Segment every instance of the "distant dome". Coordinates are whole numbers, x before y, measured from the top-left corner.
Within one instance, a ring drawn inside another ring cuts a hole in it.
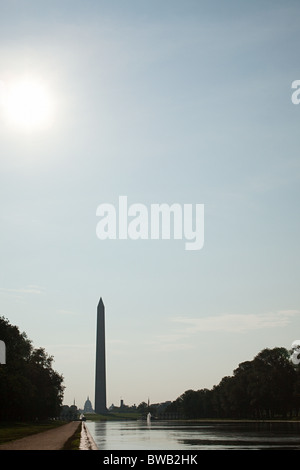
[[[90,400],[89,401],[89,397],[88,396],[86,402],[85,400],[84,408],[84,412],[87,413],[93,412],[92,404]]]

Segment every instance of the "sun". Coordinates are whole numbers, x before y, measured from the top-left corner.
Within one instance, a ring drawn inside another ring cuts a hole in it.
[[[38,130],[46,128],[50,126],[53,116],[53,103],[49,91],[44,83],[39,80],[31,78],[23,78],[9,83],[2,87],[2,103],[5,119],[11,125],[20,130],[29,131]]]

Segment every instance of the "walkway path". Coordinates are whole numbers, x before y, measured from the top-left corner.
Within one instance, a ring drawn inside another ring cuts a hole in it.
[[[69,423],[50,430],[35,434],[16,440],[0,445],[0,450],[61,450],[66,442],[74,433],[82,422],[74,421]]]

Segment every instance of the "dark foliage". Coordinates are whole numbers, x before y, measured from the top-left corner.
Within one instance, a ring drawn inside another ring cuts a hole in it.
[[[20,333],[18,327],[10,324],[4,317],[0,317],[0,339],[6,343],[6,364],[0,366],[0,421],[46,419],[58,416],[63,397],[63,377],[52,369],[53,357],[49,356],[43,348],[34,349],[31,342],[27,337],[25,333]]]
[[[188,418],[200,418],[265,419],[293,417],[299,415],[300,403],[300,371],[293,366],[289,358],[289,352],[284,348],[277,347],[273,349],[264,349],[251,361],[247,361],[240,364],[231,377],[224,377],[217,386],[214,386],[212,390],[203,389],[198,391],[188,390],[168,406],[167,413],[179,413]]]

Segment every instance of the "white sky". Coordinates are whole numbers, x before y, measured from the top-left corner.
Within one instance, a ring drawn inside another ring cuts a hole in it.
[[[107,404],[118,404],[121,396],[127,404],[173,400],[187,389],[211,388],[243,362],[251,359],[264,347],[289,346],[300,337],[299,270],[299,141],[300,107],[291,102],[291,82],[300,78],[298,58],[300,2],[296,1],[232,1],[168,0],[44,1],[0,0],[0,146],[1,244],[0,313],[26,333],[36,347],[42,346],[55,358],[54,368],[65,376],[65,403],[82,406],[88,394],[94,405],[95,329],[97,303],[101,295],[106,308],[107,363]],[[118,204],[119,195],[127,195],[129,203],[205,204],[205,244],[201,251],[184,251],[184,241],[100,240],[96,237],[96,209],[100,203]],[[43,85],[52,106],[47,123],[29,128],[8,118],[4,97],[11,86],[26,77]]]

